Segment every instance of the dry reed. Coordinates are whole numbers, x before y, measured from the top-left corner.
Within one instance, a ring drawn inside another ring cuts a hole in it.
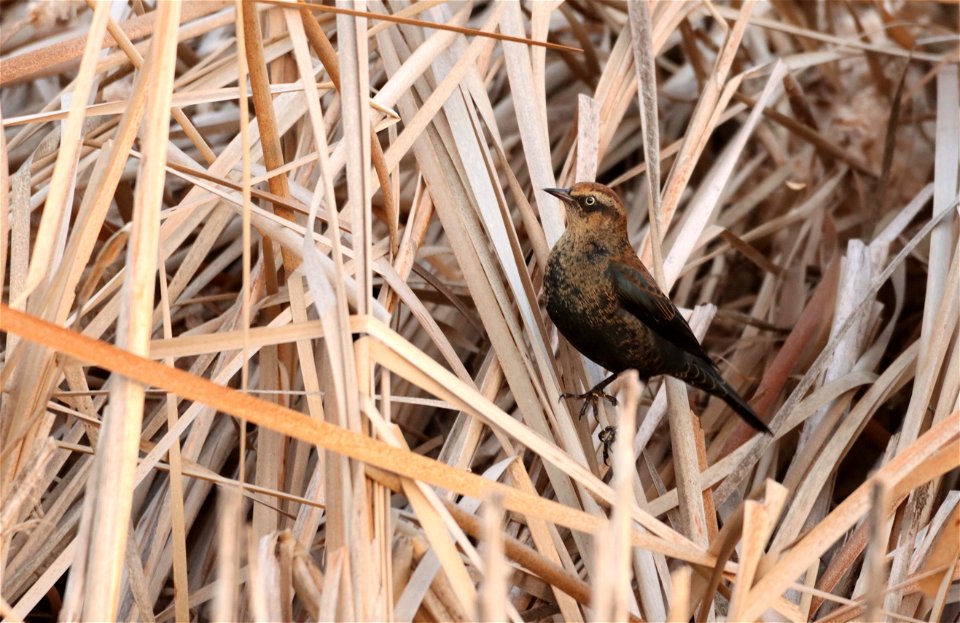
[[[960,211],[960,76],[957,4],[946,2],[666,1],[408,2],[373,0],[323,5],[281,0],[4,2],[0,4],[0,615],[5,620],[521,620],[934,621],[960,618]],[[776,433],[757,437],[725,407],[674,382],[618,380],[621,401],[582,421],[559,393],[591,386],[603,372],[560,340],[537,302],[546,255],[563,230],[562,207],[539,189],[595,179],[613,185],[629,206],[632,242],[724,370]],[[602,461],[598,433],[611,422],[621,426],[610,467]]]

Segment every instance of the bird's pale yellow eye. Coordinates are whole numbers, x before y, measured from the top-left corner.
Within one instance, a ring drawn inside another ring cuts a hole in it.
[[[584,201],[585,205],[590,206],[591,206],[595,205],[596,201],[595,197],[589,196],[587,197],[586,197]]]

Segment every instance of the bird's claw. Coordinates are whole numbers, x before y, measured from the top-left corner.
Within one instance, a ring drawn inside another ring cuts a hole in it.
[[[617,406],[618,402],[616,397],[597,389],[593,389],[582,394],[571,393],[567,392],[560,395],[560,400],[567,398],[579,399],[584,401],[579,412],[579,418],[582,419],[585,414],[588,407],[592,405],[595,417],[598,416],[598,403],[601,399],[605,399],[613,406]]]
[[[598,436],[603,448],[603,456],[604,464],[608,466],[612,447],[616,440],[617,429],[613,426],[608,426],[601,430]]]

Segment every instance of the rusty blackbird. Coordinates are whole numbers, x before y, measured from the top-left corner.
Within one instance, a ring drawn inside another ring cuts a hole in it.
[[[626,209],[616,193],[608,187],[596,183],[580,182],[569,188],[546,188],[546,192],[562,200],[566,207],[567,228],[549,254],[543,288],[543,299],[548,314],[560,332],[577,350],[613,374],[582,395],[563,394],[585,400],[579,416],[584,414],[587,406],[605,398],[616,404],[603,390],[622,371],[635,368],[642,379],[658,375],[669,375],[720,398],[757,431],[769,433],[769,429],[753,410],[721,376],[715,364],[705,352],[677,308],[661,290],[637,256],[628,239]]]

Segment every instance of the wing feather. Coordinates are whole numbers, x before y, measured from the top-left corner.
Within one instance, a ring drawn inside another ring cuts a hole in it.
[[[636,259],[636,264],[620,261],[611,262],[609,270],[622,306],[662,338],[683,350],[700,358],[711,361],[683,317],[667,295],[661,291],[647,270]]]

